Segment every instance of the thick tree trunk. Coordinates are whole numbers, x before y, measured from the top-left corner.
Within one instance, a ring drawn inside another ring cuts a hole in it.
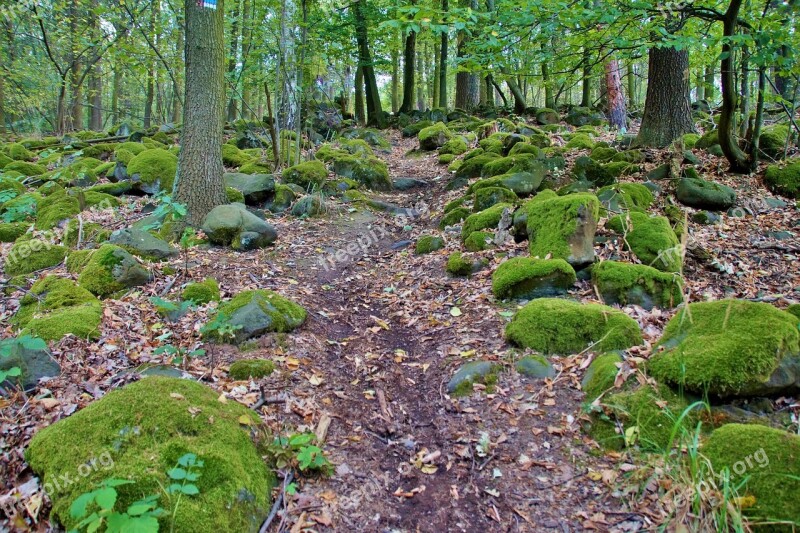
[[[219,0],[216,10],[198,6],[196,0],[185,0],[186,31],[184,121],[177,179],[175,183],[175,200],[187,205],[187,222],[193,226],[198,226],[206,215],[216,206],[227,203],[223,180],[224,171],[221,154],[223,135],[225,97],[224,78],[225,66],[224,11],[223,0]]]
[[[506,75],[506,83],[510,91],[514,98],[514,112],[517,114],[523,114],[525,110],[526,106],[526,101],[524,95],[519,86],[512,76]]]
[[[416,81],[416,108],[421,111],[425,111],[425,91],[424,68],[424,58],[427,54],[427,45],[423,54],[417,53],[416,56],[416,70],[418,74],[418,78]]]
[[[641,146],[665,147],[683,134],[695,131],[688,96],[689,51],[663,47],[654,47],[649,50],[648,81],[644,114],[640,130],[635,143]]]
[[[354,113],[356,121],[359,125],[364,125],[366,122],[366,116],[364,100],[364,83],[363,70],[359,64],[356,69],[355,80],[354,85],[355,89],[354,102]]]
[[[583,60],[582,91],[581,103],[579,104],[583,107],[591,107],[592,104],[591,97],[592,67],[590,54],[588,49],[584,49]]]
[[[353,5],[355,12],[355,30],[359,54],[359,60],[363,74],[366,102],[367,120],[367,124],[382,129],[386,128],[386,121],[383,112],[371,55],[369,49],[366,14],[364,10],[366,0],[356,0]]]
[[[725,40],[722,47],[721,72],[722,104],[719,125],[719,139],[721,148],[730,165],[730,171],[737,173],[746,173],[752,170],[756,162],[755,158],[750,156],[741,150],[734,132],[734,117],[738,107],[735,73],[734,50],[729,41]],[[729,7],[723,18],[723,36],[729,38],[736,35],[738,24],[738,16],[743,0],[731,0]]]
[[[438,106],[443,109],[446,109],[448,100],[447,95],[447,64],[448,56],[449,36],[447,30],[441,33],[440,51],[440,55],[439,59],[440,63],[439,74],[439,97]],[[448,0],[442,0],[442,11],[446,14],[449,8],[448,4]]]
[[[89,84],[90,113],[89,128],[95,131],[101,131],[103,126],[102,117],[102,70],[99,60],[92,68],[92,72]]]
[[[434,108],[438,106],[440,101],[440,73],[441,69],[440,56],[441,53],[440,48],[435,42],[433,48],[434,52],[433,65],[434,65],[432,77],[432,107]]]
[[[410,31],[405,39],[404,53],[403,58],[403,98],[402,103],[399,109],[399,113],[409,113],[414,107],[415,86],[416,52],[416,32]]]
[[[391,108],[393,113],[398,113],[399,107],[399,52],[393,47],[391,52],[392,62],[391,100]]]
[[[240,14],[238,0],[234,0],[234,7],[232,12],[231,31],[227,71],[228,75],[228,80],[233,80],[235,71],[237,64],[237,56],[239,48],[240,29],[239,20]],[[229,122],[233,122],[237,119],[238,111],[236,88],[235,84],[231,83],[232,87],[229,91],[230,95],[228,102],[226,115]]]
[[[614,128],[622,130],[627,128],[627,110],[625,98],[622,89],[622,85],[618,60],[614,59],[609,59],[605,65],[605,85],[607,100],[607,113],[610,125]]]
[[[710,65],[705,68],[704,82],[705,90],[705,99],[709,101],[709,102],[713,102],[715,95],[715,69],[714,65]]]
[[[174,76],[171,120],[173,124],[178,124],[181,120],[181,107],[178,95],[181,94],[182,89],[181,85],[182,77],[180,73],[176,72]],[[176,52],[180,63],[183,62],[184,38],[184,33],[182,24],[179,24],[176,33]]]
[[[295,27],[296,7],[295,0],[282,0],[281,21],[281,54],[279,62],[279,75],[282,82],[278,95],[277,112],[279,129],[294,130],[297,118],[296,56],[297,58]]]

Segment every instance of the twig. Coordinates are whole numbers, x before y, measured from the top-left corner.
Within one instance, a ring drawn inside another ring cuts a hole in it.
[[[259,533],[265,533],[277,514],[285,495],[286,488],[291,482],[293,478],[293,473],[289,472],[284,479],[281,492],[276,499],[273,505],[270,513],[259,530]]]

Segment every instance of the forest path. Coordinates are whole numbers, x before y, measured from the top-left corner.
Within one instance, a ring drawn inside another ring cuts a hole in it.
[[[559,375],[552,380],[531,380],[511,371],[501,371],[495,390],[452,399],[445,394],[446,383],[462,363],[471,360],[490,360],[511,369],[514,361],[503,339],[504,319],[490,294],[491,268],[466,279],[449,277],[443,268],[448,254],[461,247],[457,234],[446,235],[447,249],[420,257],[413,253],[413,244],[401,246],[425,233],[438,234],[437,219],[447,199],[445,169],[435,163],[436,154],[406,155],[417,143],[394,135],[392,154],[380,154],[389,164],[392,178],[410,177],[427,182],[425,187],[380,196],[383,200],[408,208],[425,204],[431,211],[411,221],[366,212],[330,214],[316,221],[293,247],[299,299],[312,313],[301,333],[290,335],[288,353],[308,352],[308,358],[301,358],[301,370],[292,374],[291,396],[286,405],[265,408],[277,424],[299,415],[310,428],[318,428],[320,420],[331,419],[324,446],[336,470],[332,477],[310,480],[290,502],[283,524],[327,526],[334,531],[577,531],[593,525],[603,528],[635,517],[607,504],[608,488],[600,479],[600,472],[612,472],[607,458],[595,452],[580,431],[581,403],[577,373],[581,358],[556,360]],[[320,262],[320,257],[333,257],[353,242],[365,244],[354,253],[339,253],[340,261]]]

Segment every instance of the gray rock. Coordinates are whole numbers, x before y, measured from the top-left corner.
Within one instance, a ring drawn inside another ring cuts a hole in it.
[[[516,368],[519,373],[528,377],[539,378],[541,379],[555,376],[556,372],[551,363],[545,358],[541,356],[526,356],[517,362]]]
[[[495,370],[495,365],[487,361],[473,361],[465,364],[458,370],[448,383],[447,388],[449,393],[455,392],[466,384],[470,384],[482,381]]]
[[[500,181],[502,185],[508,188],[521,197],[525,197],[537,192],[548,173],[548,169],[543,162],[535,161],[528,172],[517,172],[504,175]]]
[[[224,182],[227,187],[231,187],[241,192],[244,196],[246,205],[261,205],[272,197],[275,191],[275,180],[273,175],[269,174],[254,174],[226,173],[224,176]]]
[[[679,201],[687,206],[715,211],[723,211],[728,209],[734,205],[736,201],[736,193],[732,188],[713,182],[698,178],[682,178],[676,189],[676,196]]]
[[[179,251],[165,241],[154,236],[150,232],[135,228],[124,228],[126,229],[117,230],[112,233],[108,240],[109,242],[130,250],[134,250],[137,255],[144,257],[161,260],[177,256]]]
[[[277,238],[276,229],[270,224],[249,212],[243,204],[235,203],[215,207],[204,219],[201,227],[212,243],[220,245],[231,245],[241,233],[248,232],[259,234],[258,243],[260,247],[266,246],[274,242]]]
[[[10,347],[10,351],[6,357],[0,357],[0,370],[8,370],[14,367],[21,368],[21,376],[12,379],[16,380],[16,384],[20,386],[26,391],[30,391],[36,387],[40,379],[59,376],[61,370],[60,366],[53,358],[43,341],[39,342],[44,346],[24,347],[22,343],[11,340],[6,340]]]
[[[428,185],[425,181],[413,178],[397,178],[393,180],[394,188],[401,191],[405,191],[416,188],[420,188],[425,187]]]
[[[699,224],[708,225],[712,225],[721,224],[722,220],[721,216],[711,211],[705,210],[694,212],[691,216],[692,221]]]
[[[151,272],[140,264],[132,255],[122,248],[120,248],[114,251],[114,256],[119,259],[119,263],[114,265],[111,270],[111,275],[116,282],[128,288],[144,285],[153,279]]]
[[[324,213],[326,209],[325,203],[322,197],[317,194],[314,194],[305,196],[296,202],[291,209],[291,213],[293,216],[302,217],[302,216],[311,217],[319,215]]]

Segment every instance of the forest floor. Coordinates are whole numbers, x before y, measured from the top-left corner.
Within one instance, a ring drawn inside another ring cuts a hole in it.
[[[296,495],[287,495],[269,531],[574,531],[578,530],[631,531],[650,529],[667,521],[673,510],[664,499],[657,468],[628,453],[605,452],[581,430],[586,416],[579,382],[592,354],[552,358],[558,376],[541,381],[502,371],[494,389],[454,399],[447,395],[445,385],[462,363],[480,358],[510,368],[526,352],[509,348],[502,333],[516,304],[498,305],[491,293],[491,269],[506,256],[527,255],[527,245],[511,243],[484,253],[491,266],[469,278],[452,278],[443,269],[448,255],[461,247],[459,235],[444,233],[446,248],[428,255],[414,255],[412,245],[421,234],[439,234],[438,219],[445,204],[460,194],[446,191],[447,170],[436,163],[436,154],[411,153],[418,143],[391,133],[392,153],[377,153],[388,163],[392,178],[411,177],[425,182],[420,188],[380,195],[382,200],[420,212],[418,217],[405,221],[387,213],[350,209],[348,205],[330,201],[327,215],[303,220],[287,216],[274,220],[280,238],[272,248],[241,254],[220,248],[194,249],[173,262],[177,275],[158,274],[154,282],[117,300],[106,300],[101,341],[92,343],[68,337],[52,349],[65,372],[46,384],[51,394],[4,400],[0,432],[4,491],[37,492],[36,483],[21,454],[35,430],[70,414],[131,377],[122,371],[145,362],[158,362],[156,337],[171,330],[173,344],[193,348],[208,309],[201,308],[170,324],[157,315],[147,297],[177,293],[181,284],[214,276],[226,298],[244,289],[273,289],[309,310],[308,322],[292,334],[265,336],[243,353],[233,346],[208,347],[207,357],[190,362],[188,372],[225,394],[257,409],[271,430],[285,434],[311,429],[324,439],[324,449],[335,470],[330,477],[301,478]],[[800,283],[797,207],[764,202],[771,196],[754,177],[727,176],[717,159],[705,161],[701,173],[735,186],[751,215],[741,218],[724,217],[723,225],[702,226],[690,223],[690,236],[705,253],[687,256],[685,272],[690,300],[748,298],[785,304],[798,299]],[[254,383],[230,381],[226,365],[240,357],[266,357],[276,362],[277,372]],[[645,359],[671,313],[628,306],[625,311],[640,322],[646,343],[631,353]],[[118,214],[92,214],[110,228],[125,227],[141,215],[141,202],[129,205]],[[589,283],[582,281],[570,295],[583,301],[598,300]],[[0,316],[5,320],[16,308],[21,293],[1,301]],[[595,248],[601,258],[627,254],[609,244]],[[46,505],[39,501],[31,511],[41,515],[40,530],[46,530]],[[653,150],[645,167],[653,168],[669,155]],[[338,251],[342,260],[324,263]],[[779,241],[782,232],[790,232],[791,238]]]

